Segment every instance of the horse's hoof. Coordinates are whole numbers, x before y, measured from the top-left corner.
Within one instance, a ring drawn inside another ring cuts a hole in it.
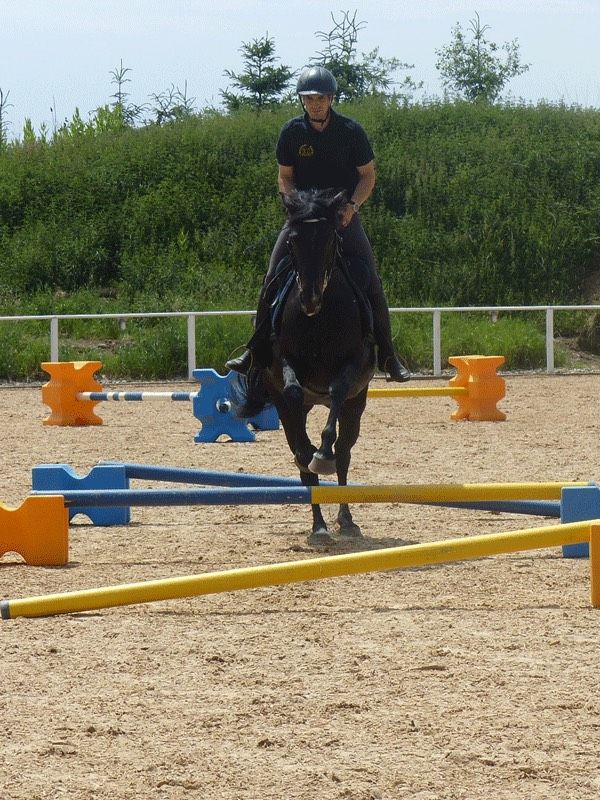
[[[308,466],[308,469],[312,472],[321,475],[328,475],[335,474],[336,470],[336,464],[335,459],[326,459],[315,454]]]
[[[339,530],[339,535],[344,538],[351,539],[363,539],[364,537],[360,528],[360,527],[353,522],[348,524],[340,525]]]
[[[329,546],[336,543],[335,539],[329,532],[325,530],[326,531],[319,531],[313,532],[308,536],[307,541],[309,545],[318,547]]]
[[[305,473],[309,474],[311,471],[308,467],[300,463],[296,457],[294,459],[294,463],[301,473]]]

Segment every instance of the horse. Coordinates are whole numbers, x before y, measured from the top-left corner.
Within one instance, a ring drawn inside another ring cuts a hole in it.
[[[342,250],[340,233],[342,208],[347,201],[345,193],[332,190],[291,191],[281,197],[287,214],[289,265],[288,289],[272,337],[272,361],[269,367],[252,366],[246,379],[242,404],[238,403],[238,416],[249,417],[257,413],[270,401],[276,407],[303,486],[318,486],[319,476],[336,473],[339,486],[346,486],[352,448],[359,437],[361,419],[366,403],[368,386],[375,370],[375,349],[368,303],[354,284],[349,274]],[[306,430],[307,414],[316,405],[327,406],[329,411],[318,448],[311,442]],[[334,544],[319,506],[312,504],[312,530],[308,538],[309,545]],[[341,503],[337,517],[340,536],[362,538],[360,527],[354,523],[349,506]]]

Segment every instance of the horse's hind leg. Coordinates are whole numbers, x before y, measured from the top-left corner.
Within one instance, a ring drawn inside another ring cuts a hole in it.
[[[360,395],[345,404],[339,419],[339,433],[336,445],[336,458],[338,482],[340,486],[347,485],[347,478],[351,457],[351,450],[359,437],[361,416],[366,404],[366,389],[363,397]],[[340,535],[349,538],[362,538],[362,533],[360,528],[354,521],[348,504],[342,503],[339,507],[337,518]]]

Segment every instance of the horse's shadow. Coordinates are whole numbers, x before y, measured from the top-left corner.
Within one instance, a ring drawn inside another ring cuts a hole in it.
[[[324,546],[318,546],[310,545],[304,548],[293,548],[296,549],[304,549],[308,552],[312,552],[325,553],[335,555],[347,554],[402,547],[417,544],[413,541],[407,540],[395,537],[374,538],[369,536],[355,537],[334,536],[334,541]]]

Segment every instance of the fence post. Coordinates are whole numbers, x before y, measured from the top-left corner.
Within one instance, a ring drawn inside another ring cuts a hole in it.
[[[554,372],[554,309],[549,306],[546,310],[546,371],[550,373]]]
[[[441,309],[433,309],[433,372],[434,376],[439,376],[442,374],[441,359]]]
[[[52,317],[50,321],[50,362],[59,362],[59,322],[58,317]]]
[[[196,319],[195,315],[191,314],[187,316],[187,335],[188,357],[188,379],[192,380],[194,376],[193,374],[196,367]]]

